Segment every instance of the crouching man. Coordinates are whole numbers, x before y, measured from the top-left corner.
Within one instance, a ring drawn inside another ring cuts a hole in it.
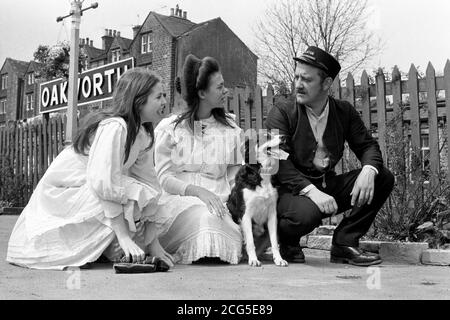
[[[277,209],[281,256],[289,262],[303,263],[305,259],[299,244],[300,238],[314,230],[320,224],[322,219],[351,209],[351,213],[344,216],[334,233],[329,261],[336,263],[348,263],[359,266],[379,265],[382,261],[379,255],[367,252],[359,248],[359,239],[366,234],[380,209],[389,196],[394,186],[394,176],[383,164],[382,155],[377,141],[370,135],[358,113],[350,103],[335,99],[328,94],[334,79],[342,68],[333,56],[316,47],[309,47],[304,54],[296,58],[295,83],[296,101],[289,104],[274,106],[266,119],[266,129],[278,129],[281,134],[287,136],[286,143],[280,147],[291,154],[287,160],[281,160],[276,178],[281,185]],[[334,168],[343,155],[345,141],[361,162],[362,168],[340,175],[335,174]]]

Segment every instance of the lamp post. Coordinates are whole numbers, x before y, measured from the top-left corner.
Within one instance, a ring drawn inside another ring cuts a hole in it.
[[[66,18],[71,16],[71,31],[70,54],[69,68],[68,91],[67,124],[65,130],[65,145],[71,144],[77,132],[78,90],[78,80],[79,46],[79,35],[82,13],[90,8],[94,9],[98,7],[98,3],[93,3],[89,8],[82,9],[82,4],[85,0],[73,0],[71,4],[71,10],[68,16],[56,18],[57,22],[63,21]]]

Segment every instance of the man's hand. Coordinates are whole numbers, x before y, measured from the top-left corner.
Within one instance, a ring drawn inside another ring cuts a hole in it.
[[[333,215],[337,213],[338,209],[337,203],[333,197],[319,190],[319,189],[315,187],[309,191],[306,195],[309,198],[318,206],[321,212],[329,215]]]
[[[366,204],[370,205],[372,202],[374,194],[374,184],[376,173],[374,170],[368,167],[364,167],[358,177],[355,183],[352,191],[350,195],[352,196],[351,201],[351,205],[355,206],[356,203],[358,207],[360,207]]]

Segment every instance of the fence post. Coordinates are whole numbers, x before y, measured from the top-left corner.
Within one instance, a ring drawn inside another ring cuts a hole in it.
[[[331,95],[336,99],[341,99],[341,89],[340,78],[338,74],[335,79],[332,85],[331,90]],[[336,164],[335,169],[336,173],[338,174],[342,174],[343,172],[343,159],[342,159]]]
[[[47,170],[48,166],[48,147],[47,149],[48,143],[48,122],[46,118],[44,116],[43,119],[42,124],[43,143],[42,147],[43,153],[43,172],[45,172]]]
[[[362,119],[368,130],[372,130],[371,121],[371,116],[370,95],[369,78],[367,72],[364,70],[361,77],[361,94]]]
[[[23,183],[26,170],[24,167],[25,160],[24,153],[24,126],[20,124],[19,129],[19,171],[18,173],[21,180]],[[26,194],[22,188],[20,196],[22,203],[25,203],[27,199],[26,198]]]
[[[422,163],[421,144],[420,114],[419,107],[419,94],[418,77],[418,73],[416,68],[413,63],[410,68],[408,79],[409,94],[410,108],[410,120],[411,142],[411,146],[414,157],[413,162],[421,164]],[[421,180],[421,175],[422,171],[421,166],[415,167],[412,173],[414,183],[419,183]]]
[[[23,131],[23,159],[24,171],[23,180],[26,184],[25,188],[23,189],[24,191],[24,198],[27,199],[29,198],[28,188],[29,172],[29,164],[28,153],[29,155],[28,148],[28,124],[26,124],[22,127]]]
[[[256,129],[260,131],[263,127],[263,105],[262,94],[262,90],[260,86],[256,86],[254,96],[254,104],[256,119]]]
[[[31,123],[32,129],[32,133],[33,153],[33,192],[36,187],[38,182],[38,172],[39,160],[37,152],[38,143],[37,136],[37,126],[35,122],[33,121],[32,125]]]
[[[33,139],[32,134],[33,128],[32,124],[28,122],[27,124],[28,126],[28,141],[29,155],[28,166],[29,166],[28,170],[29,176],[28,174],[27,184],[27,188],[29,196],[30,198],[33,190]]]
[[[52,140],[53,144],[52,153],[52,162],[57,157],[58,153],[58,145],[57,126],[56,117],[52,117],[54,118],[51,118],[52,128]],[[72,139],[72,143],[75,137],[73,135]]]
[[[38,169],[37,167],[38,173],[38,180],[40,180],[43,175],[44,170],[43,169],[43,154],[42,149],[43,151],[42,144],[43,146],[42,139],[42,126],[43,122],[41,121],[38,122],[37,131],[37,141],[36,141],[38,153]]]
[[[397,66],[395,66],[392,75],[392,86],[393,102],[393,106],[395,126],[395,144],[403,145],[403,119],[402,98],[401,75]],[[400,153],[401,155],[401,162],[399,165],[399,171],[403,178],[405,171],[405,153],[403,148]]]
[[[397,176],[397,185],[399,185],[401,190],[407,191],[407,186],[406,181],[407,177],[406,172],[406,158],[403,129],[403,117],[402,98],[401,75],[397,66],[395,66],[392,73],[392,83],[391,81],[393,98],[394,124],[394,141],[390,143],[390,153],[395,150],[398,151],[398,157],[392,159],[390,168],[392,169]],[[407,192],[401,192],[400,196],[403,202],[408,201]],[[393,211],[394,219],[397,220],[400,218],[397,211]]]
[[[447,147],[450,141],[450,88],[450,60],[447,60],[444,70],[444,85],[445,89],[446,105],[446,110],[447,130]],[[447,152],[447,178],[450,183],[450,158]],[[446,149],[450,151],[450,148]]]
[[[346,101],[348,101],[354,108],[355,106],[355,94],[354,89],[355,91],[354,80],[353,75],[350,73],[348,73],[346,80],[346,97],[345,95]]]
[[[430,158],[430,181],[432,190],[439,190],[440,187],[439,182],[439,173],[440,167],[439,154],[438,121],[437,104],[436,89],[436,85],[435,70],[430,61],[428,65],[426,72],[427,89],[428,89],[427,95],[428,109],[429,136]]]
[[[267,102],[267,113],[268,115],[274,105],[274,89],[272,85],[270,84],[269,83],[267,90],[266,100]]]
[[[341,99],[341,88],[340,79],[339,75],[337,75],[332,85],[331,89],[331,93],[333,97],[337,99]]]
[[[382,154],[384,160],[387,165],[388,162],[386,148],[386,101],[385,79],[384,74],[381,68],[378,71],[376,78],[377,100],[377,109],[378,141]]]
[[[14,148],[15,146],[14,155],[14,180],[16,184],[19,183],[20,179],[19,172],[19,167],[20,163],[19,158],[19,151],[18,153],[19,147],[19,125],[17,124],[15,128],[15,143]]]

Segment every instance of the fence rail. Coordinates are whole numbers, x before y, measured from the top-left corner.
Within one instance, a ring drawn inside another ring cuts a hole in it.
[[[396,66],[386,82],[386,75],[380,70],[371,83],[367,72],[363,72],[359,84],[355,85],[353,74],[348,74],[345,80],[345,86],[341,85],[341,79],[336,79],[332,88],[332,96],[351,102],[360,113],[365,124],[378,139],[385,161],[389,163],[387,140],[392,130],[388,123],[394,119],[400,119],[393,127],[393,135],[400,139],[408,139],[412,150],[421,150],[425,148],[429,150],[430,176],[430,186],[439,188],[439,175],[444,171],[450,182],[450,160],[447,153],[447,142],[450,135],[450,126],[445,127],[450,111],[450,61],[446,62],[443,76],[436,76],[434,67],[430,63],[427,68],[425,77],[420,77],[416,68],[412,65],[407,75],[402,76]],[[64,130],[66,122],[65,116],[57,115],[47,120],[39,120],[25,124],[17,123],[6,128],[0,128],[0,150],[2,175],[0,181],[0,200],[4,199],[11,190],[18,190],[22,205],[27,202],[32,191],[50,164],[64,146]],[[269,84],[264,97],[262,88],[238,87],[231,89],[226,109],[238,115],[239,125],[244,129],[262,129],[267,115],[271,108],[282,98],[274,94],[273,88]],[[338,173],[347,169],[344,163],[350,152],[346,152],[345,160],[336,166]],[[405,166],[410,155],[405,152]],[[414,172],[412,180],[421,173]],[[428,146],[423,142],[429,140]]]

